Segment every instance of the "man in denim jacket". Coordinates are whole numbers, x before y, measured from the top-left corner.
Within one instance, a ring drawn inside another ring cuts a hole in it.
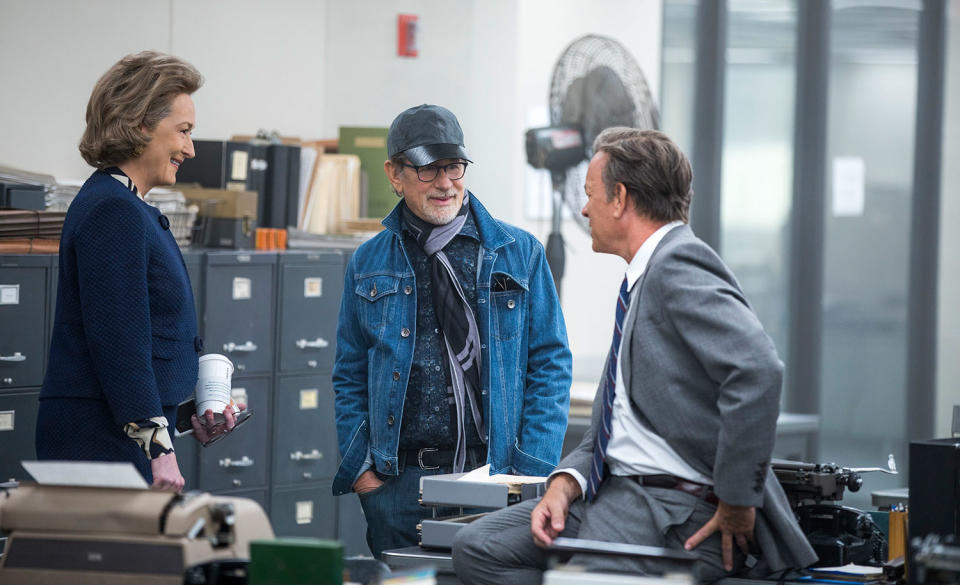
[[[561,307],[541,243],[529,233],[494,219],[463,183],[468,160],[459,123],[453,113],[439,106],[423,105],[403,111],[390,126],[385,172],[401,201],[382,223],[387,229],[359,247],[348,264],[338,325],[336,362],[333,375],[341,464],[333,484],[333,494],[358,493],[368,524],[367,540],[375,557],[385,550],[417,544],[415,525],[432,511],[417,504],[420,476],[465,471],[490,463],[491,474],[548,475],[558,462],[566,426],[571,378],[571,359]]]

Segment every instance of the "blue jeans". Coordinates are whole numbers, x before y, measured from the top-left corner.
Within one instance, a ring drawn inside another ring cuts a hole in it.
[[[420,477],[452,473],[452,467],[442,467],[435,469],[421,469],[414,460],[413,465],[404,465],[397,476],[378,476],[385,483],[372,491],[359,496],[367,524],[367,542],[374,557],[380,558],[382,551],[419,545],[416,527],[422,520],[438,516],[447,516],[461,513],[461,508],[445,507],[436,508],[421,506],[419,502]],[[465,467],[472,469],[480,465],[470,457]],[[476,509],[464,509],[463,514],[476,512]]]

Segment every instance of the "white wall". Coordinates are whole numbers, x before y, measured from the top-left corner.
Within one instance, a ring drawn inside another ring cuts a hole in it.
[[[258,128],[277,129],[284,133],[320,137],[324,97],[326,0],[275,0],[269,3],[252,0],[155,0],[151,2],[128,2],[121,0],[0,0],[0,67],[4,86],[0,94],[0,164],[52,174],[59,179],[84,179],[92,171],[81,158],[76,147],[83,131],[85,106],[97,78],[123,55],[147,49],[171,52],[194,63],[205,77],[205,85],[195,95],[199,138],[225,138],[234,133],[254,133]]]
[[[941,194],[940,255],[940,267],[938,331],[936,426],[936,437],[948,437],[951,429],[953,405],[960,405],[960,360],[957,355],[957,350],[960,345],[960,304],[956,303],[960,296],[960,257],[957,253],[960,248],[960,196],[960,166],[954,163],[960,158],[960,0],[951,0],[949,21],[943,143],[943,165]]]
[[[173,24],[171,34],[171,52],[192,62],[205,75],[205,85],[195,96],[198,126],[194,137],[224,139],[234,134],[254,134],[258,129],[277,130],[282,134],[310,138],[328,137],[324,132],[325,74],[328,47],[325,36],[328,4],[326,0],[275,0],[268,2],[257,0],[173,0]]]
[[[365,0],[361,2],[330,2],[326,33],[328,50],[337,57],[328,60],[326,71],[327,89],[324,128],[327,135],[335,136],[340,125],[388,126],[396,115],[406,108],[425,103],[444,105],[457,116],[464,130],[466,148],[475,165],[469,169],[466,184],[493,214],[503,216],[513,195],[511,187],[504,179],[516,164],[507,145],[516,137],[513,118],[516,62],[516,2],[509,0],[463,0],[456,2],[437,0]],[[396,56],[397,14],[419,15],[418,58],[408,58]]]
[[[85,107],[91,90],[98,77],[123,55],[148,48],[169,51],[170,2],[125,2],[114,0],[94,0],[74,3],[69,0],[0,0],[0,73],[3,79],[0,94],[0,164],[53,174],[58,178],[86,178],[91,170],[80,157],[77,147],[84,128]],[[149,26],[123,26],[127,23],[150,23]]]

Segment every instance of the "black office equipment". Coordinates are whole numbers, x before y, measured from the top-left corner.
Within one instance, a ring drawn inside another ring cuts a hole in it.
[[[865,472],[880,472],[897,474],[892,455],[886,468],[847,468],[834,463],[818,464],[773,459],[771,466],[786,495],[798,519],[799,524],[818,557],[816,567],[844,565],[850,563],[864,564],[881,563],[886,560],[888,550],[886,537],[867,512],[840,505],[845,490],[858,491],[863,483],[861,474]]]
[[[264,198],[264,203],[261,207],[265,214],[258,222],[261,227],[286,228],[290,226],[297,227],[299,199],[300,175],[300,146],[272,144],[267,147],[266,157],[267,163]]]
[[[226,165],[226,142],[213,140],[193,140],[195,157],[183,161],[177,173],[177,183],[194,184],[207,188],[223,188]]]
[[[931,535],[960,537],[960,437],[914,441],[910,442],[909,457],[910,464],[909,481],[910,504],[908,532],[911,543]],[[918,583],[912,570],[909,575],[911,583]],[[911,549],[909,565],[913,565],[912,561],[915,550]]]
[[[5,208],[19,209],[41,211],[45,210],[45,190],[43,186],[8,182],[4,182],[0,184],[0,207]]]

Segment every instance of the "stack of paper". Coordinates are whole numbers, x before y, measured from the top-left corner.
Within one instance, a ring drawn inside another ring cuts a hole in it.
[[[883,571],[882,567],[851,564],[841,566],[827,567],[819,567],[808,569],[814,579],[827,579],[841,581],[846,581],[863,583],[881,580],[883,577]]]
[[[354,155],[330,154],[320,154],[317,160],[309,189],[306,196],[302,221],[302,229],[315,234],[331,234],[340,232],[343,220],[357,219],[359,212],[360,174],[360,160]]]

